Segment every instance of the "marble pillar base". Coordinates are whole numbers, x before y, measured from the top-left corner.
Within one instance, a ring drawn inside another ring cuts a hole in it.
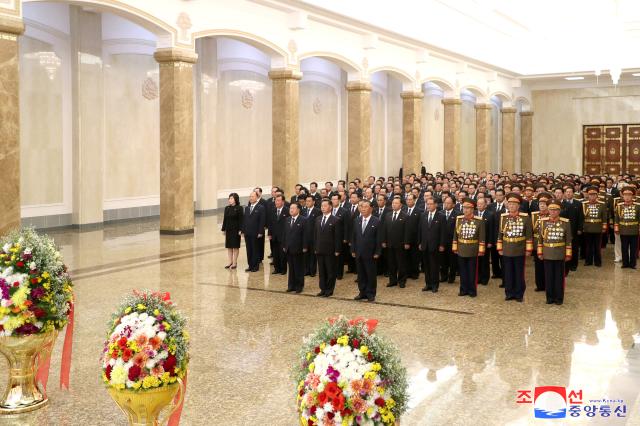
[[[401,95],[403,107],[403,148],[402,161],[403,173],[405,176],[413,173],[420,174],[422,164],[421,149],[422,119],[423,102],[424,94],[420,91],[418,92],[402,92]]]
[[[193,123],[193,65],[197,59],[197,55],[191,51],[173,48],[157,49],[154,56],[160,66],[160,225],[160,233],[173,235],[193,233],[194,225],[194,195]]]
[[[347,83],[346,88],[347,92],[348,112],[348,157],[347,172],[349,180],[357,178],[364,180],[370,172],[371,114],[371,86],[370,82],[353,81]]]
[[[444,171],[451,171],[449,170],[459,171],[460,167],[460,158],[461,130],[461,112],[462,100],[455,98],[446,98],[442,100],[444,107]]]
[[[0,193],[0,235],[4,235],[7,231],[20,226],[20,141],[19,86],[19,71],[18,36],[24,32],[23,20],[0,16],[0,167],[3,177],[2,189]]]

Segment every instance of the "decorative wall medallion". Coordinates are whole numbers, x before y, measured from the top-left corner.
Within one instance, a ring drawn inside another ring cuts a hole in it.
[[[616,153],[616,149],[612,147],[613,148],[610,148],[609,152],[612,156],[613,155]]]
[[[594,155],[598,152],[597,151],[595,148],[591,148],[590,154],[591,153],[593,155]]]
[[[252,92],[248,89],[243,89],[241,92],[241,96],[242,106],[247,109],[251,109],[254,103],[254,96]]]
[[[176,23],[180,31],[180,39],[188,41],[189,40],[188,31],[192,27],[192,23],[189,16],[186,12],[181,12],[178,16]]]
[[[159,90],[158,86],[155,80],[151,77],[147,77],[143,82],[142,87],[142,95],[145,99],[149,100],[153,100],[158,98]]]
[[[636,147],[636,148],[633,149],[633,154],[635,155],[639,155],[640,153],[640,149]]]
[[[319,114],[320,113],[322,109],[322,105],[320,99],[316,97],[316,98],[313,103],[313,110],[315,114]]]

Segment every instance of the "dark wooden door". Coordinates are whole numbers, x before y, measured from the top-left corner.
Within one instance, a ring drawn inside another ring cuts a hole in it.
[[[627,125],[593,125],[583,126],[583,172],[587,174],[610,174],[615,175],[625,173],[640,174],[640,124],[631,124]]]
[[[583,172],[587,174],[602,174],[603,161],[602,156],[604,136],[603,133],[603,126],[584,126],[583,131],[583,147],[584,151]]]
[[[626,167],[628,173],[640,175],[640,124],[638,125],[627,125],[626,140],[627,144],[626,157],[627,162]]]

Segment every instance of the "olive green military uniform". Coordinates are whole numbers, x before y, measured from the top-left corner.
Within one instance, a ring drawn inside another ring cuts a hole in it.
[[[546,296],[548,304],[554,303],[559,304],[563,304],[565,281],[565,259],[571,257],[572,253],[571,241],[572,241],[571,225],[568,219],[559,217],[555,221],[548,217],[544,217],[540,221],[537,250],[538,257],[542,258],[544,263]]]
[[[584,218],[583,229],[583,237],[585,241],[585,266],[594,265],[600,267],[602,263],[601,251],[602,239],[606,237],[606,233],[608,228],[608,215],[607,206],[604,201],[596,200],[594,204],[588,201],[584,201],[582,205]]]
[[[460,294],[474,296],[477,294],[477,265],[478,261],[477,256],[485,254],[485,242],[486,236],[485,223],[482,218],[475,216],[470,219],[466,219],[461,215],[456,217],[456,221],[452,246],[453,252],[457,253],[460,278]]]
[[[527,213],[518,213],[514,216],[509,213],[503,213],[500,218],[498,239],[496,244],[498,251],[503,255],[503,281],[505,288],[505,295],[507,300],[515,299],[518,300],[523,298],[526,289],[525,276],[525,255],[529,255],[533,248],[532,240],[533,236],[532,221]]]

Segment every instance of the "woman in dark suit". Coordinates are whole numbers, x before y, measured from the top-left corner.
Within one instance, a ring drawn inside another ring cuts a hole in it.
[[[228,254],[229,264],[224,267],[227,269],[236,269],[241,239],[241,232],[244,213],[242,206],[239,205],[239,197],[237,193],[231,193],[228,199],[229,205],[225,207],[223,222],[221,230],[225,233],[225,248],[227,248]]]

